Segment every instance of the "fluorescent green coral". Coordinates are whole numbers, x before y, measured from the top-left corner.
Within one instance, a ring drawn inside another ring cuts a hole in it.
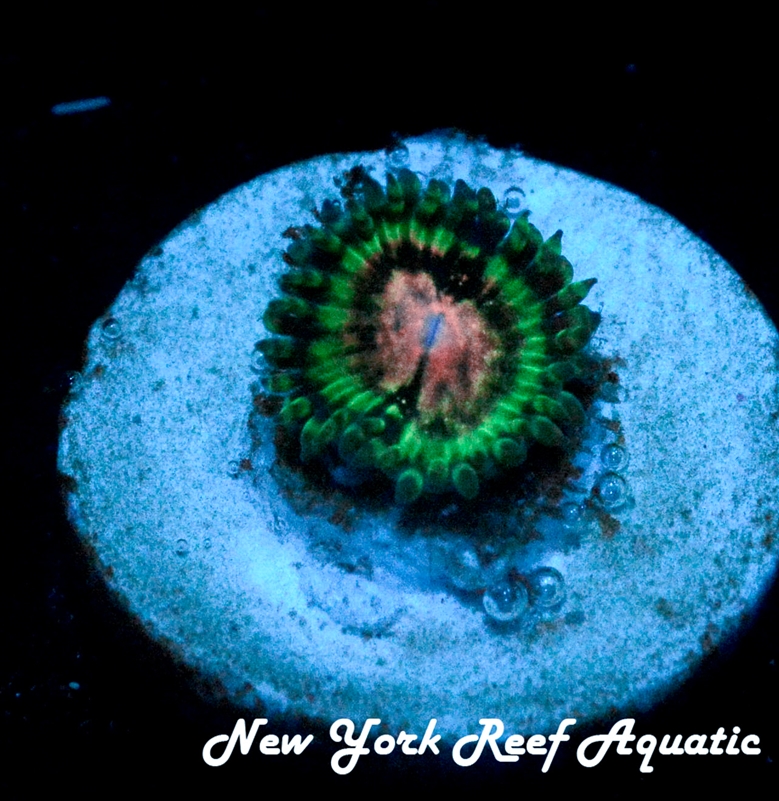
[[[486,187],[475,192],[461,180],[452,187],[434,179],[424,189],[415,173],[406,170],[388,174],[384,188],[361,168],[353,169],[343,190],[344,206],[326,201],[318,215],[320,224],[288,230],[292,242],[284,256],[291,269],[280,278],[281,297],[269,302],[263,320],[272,337],[257,344],[270,366],[265,389],[285,396],[278,422],[298,434],[303,462],[328,456],[356,468],[375,468],[395,483],[395,500],[406,505],[426,495],[453,492],[469,500],[477,497],[486,482],[496,474],[520,469],[532,444],[561,448],[584,421],[583,405],[566,386],[581,375],[581,352],[599,323],[599,316],[581,304],[596,279],[572,282],[573,268],[561,253],[561,231],[545,240],[524,214],[511,224]],[[400,269],[410,276],[429,275],[437,292],[476,313],[492,345],[478,386],[461,405],[449,400],[421,414],[420,373],[390,389],[377,360],[381,313],[388,305],[382,294]]]

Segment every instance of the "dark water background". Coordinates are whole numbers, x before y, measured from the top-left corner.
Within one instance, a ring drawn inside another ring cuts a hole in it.
[[[300,757],[235,756],[223,769],[207,768],[199,755],[207,738],[231,730],[238,713],[228,705],[204,703],[191,676],[133,624],[107,592],[63,516],[55,470],[58,414],[69,370],[78,370],[87,329],[114,299],[143,255],[193,211],[260,173],[326,152],[384,148],[400,137],[453,126],[502,148],[520,143],[527,153],[610,181],[665,209],[715,248],[745,279],[776,322],[779,318],[776,282],[777,159],[774,105],[777,70],[760,41],[759,19],[748,32],[732,21],[714,36],[676,28],[675,41],[661,20],[626,23],[624,35],[573,28],[572,38],[558,36],[561,19],[508,14],[488,4],[454,16],[446,3],[424,2],[375,8],[376,23],[323,6],[315,12],[263,5],[234,19],[215,11],[201,19],[80,14],[68,8],[51,17],[35,12],[4,30],[0,53],[0,249],[6,286],[3,467],[7,506],[0,584],[0,786],[9,798],[30,797],[35,790],[78,786],[87,798],[123,787],[136,790],[269,793],[272,781],[284,782],[276,792],[333,786],[346,794],[372,788],[487,789],[536,793],[593,790],[606,799],[654,795],[690,781],[704,792],[730,779],[776,779],[779,614],[776,582],[753,625],[710,657],[695,679],[636,724],[637,734],[711,734],[720,726],[760,735],[764,753],[758,757],[654,757],[654,774],[639,774],[639,757],[611,757],[590,771],[573,760],[575,740],[559,753],[549,775],[540,775],[540,759],[490,767],[487,755],[475,768],[455,770],[447,753],[430,760],[363,758],[351,777],[337,777],[329,767],[334,746],[324,732],[301,722],[286,730],[316,733],[323,746]],[[99,96],[111,98],[108,108],[67,116],[52,115],[55,103]],[[657,33],[649,48],[634,43],[634,31]],[[750,41],[746,56],[736,45]]]

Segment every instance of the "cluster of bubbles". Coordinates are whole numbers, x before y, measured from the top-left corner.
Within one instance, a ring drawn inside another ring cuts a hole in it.
[[[492,620],[502,623],[512,622],[523,618],[531,608],[538,612],[549,612],[557,610],[562,606],[566,592],[565,584],[562,574],[552,566],[542,566],[525,575],[511,576],[493,584],[485,591],[482,599],[484,610]]]
[[[586,534],[596,529],[599,516],[606,514],[610,516],[629,509],[632,503],[628,485],[622,474],[628,463],[628,454],[623,445],[617,442],[598,442],[597,426],[592,426],[590,440],[585,444],[582,462],[583,475],[577,485],[566,488],[563,502],[559,504],[553,517],[543,514],[534,518],[535,531],[543,533],[543,540],[530,545],[505,542],[501,545],[481,542],[477,546],[465,540],[449,543],[444,561],[443,570],[447,584],[464,598],[481,599],[482,608],[488,620],[498,624],[518,624],[523,627],[535,620],[554,618],[561,613],[568,594],[565,579],[561,570],[546,563],[549,559],[563,565],[565,560],[557,557],[580,545]]]
[[[189,540],[185,538],[180,538],[175,541],[174,551],[177,557],[185,557],[189,556],[192,550],[192,547]],[[207,537],[202,542],[202,547],[207,550],[212,547],[212,543],[211,539]],[[195,548],[200,547],[198,543]]]
[[[523,212],[526,207],[525,197],[525,190],[515,185],[508,188],[503,192],[501,208],[508,217],[513,220]],[[408,149],[403,143],[398,142],[386,150],[386,162],[388,169],[397,171],[401,169],[408,168],[410,160],[410,154]],[[452,183],[453,177],[448,169],[440,168],[435,171],[435,177]],[[424,183],[429,176],[425,173],[417,170],[416,173]]]
[[[627,463],[627,453],[623,447],[615,444],[605,445],[601,453],[600,460],[605,470],[599,477],[594,487],[593,494],[603,508],[610,513],[620,511],[626,508],[630,502],[630,496],[627,483],[623,476],[617,471],[623,469]]]
[[[545,565],[522,571],[510,566],[510,560],[506,554],[491,553],[489,548],[479,551],[464,542],[460,547],[454,547],[448,553],[446,563],[447,578],[454,588],[463,593],[481,594],[483,610],[491,620],[500,623],[510,623],[522,620],[529,612],[544,613],[555,612],[561,608],[566,596],[565,582],[561,573],[553,567]]]
[[[514,218],[520,215],[525,207],[525,191],[517,186],[511,186],[504,191],[502,199],[502,208],[509,218]],[[407,168],[410,160],[410,154],[408,148],[402,142],[398,142],[386,150],[386,161],[389,169],[396,170]],[[417,172],[422,178],[426,177],[423,173]],[[439,178],[444,177],[438,174]]]

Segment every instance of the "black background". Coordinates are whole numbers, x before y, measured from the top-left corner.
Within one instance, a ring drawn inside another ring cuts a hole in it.
[[[275,781],[291,792],[306,784],[351,791],[418,784],[434,789],[499,787],[520,792],[591,789],[614,798],[666,792],[689,780],[703,791],[729,780],[777,778],[777,583],[752,624],[708,659],[694,680],[636,723],[637,734],[709,733],[736,725],[762,739],[761,757],[655,757],[653,775],[639,774],[639,757],[612,757],[589,771],[562,749],[548,775],[540,775],[540,759],[490,767],[488,754],[473,769],[453,769],[448,751],[433,759],[364,757],[350,777],[337,777],[328,764],[335,747],[312,723],[271,721],[275,731],[314,731],[321,746],[299,757],[234,756],[225,768],[207,768],[199,755],[207,738],[231,731],[239,712],[224,703],[204,701],[194,678],[139,629],[108,594],[63,516],[55,468],[58,411],[67,388],[66,371],[79,369],[85,333],[130,277],[139,258],[196,209],[260,173],[321,153],[386,148],[395,137],[452,127],[610,181],[667,210],[714,247],[742,276],[776,322],[779,316],[776,282],[776,68],[755,19],[743,28],[729,18],[719,30],[683,30],[655,19],[607,20],[564,26],[556,11],[505,13],[488,3],[457,13],[446,3],[376,6],[363,21],[331,5],[313,10],[262,5],[235,18],[215,11],[199,20],[160,12],[150,17],[80,14],[69,9],[54,17],[34,13],[2,34],[0,164],[3,274],[6,282],[3,468],[9,503],[3,547],[0,787],[27,798],[37,789],[79,786],[86,798],[109,791],[108,780],[128,789],[268,792]],[[55,103],[103,95],[112,99],[107,109],[63,117],[50,113]],[[646,34],[647,47],[635,41],[636,30]]]

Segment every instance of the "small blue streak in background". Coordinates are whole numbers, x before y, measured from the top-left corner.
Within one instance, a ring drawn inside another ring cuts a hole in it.
[[[85,99],[61,103],[54,105],[51,109],[51,113],[58,116],[81,113],[95,110],[109,106],[112,100],[104,96],[98,97]]]

